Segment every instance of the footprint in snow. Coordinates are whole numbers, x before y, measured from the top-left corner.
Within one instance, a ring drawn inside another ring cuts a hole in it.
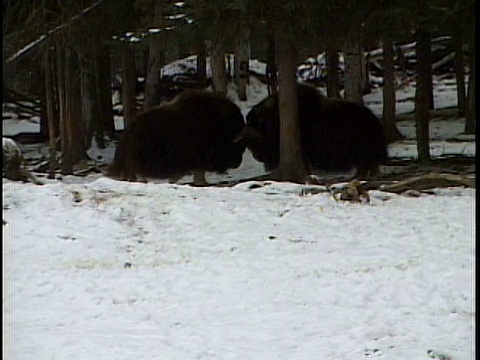
[[[427,355],[431,358],[439,360],[454,360],[452,357],[444,353],[441,353],[435,350],[431,349],[430,348],[427,352]]]
[[[366,358],[375,357],[383,357],[383,354],[381,350],[377,349],[367,349],[366,348],[365,353]]]

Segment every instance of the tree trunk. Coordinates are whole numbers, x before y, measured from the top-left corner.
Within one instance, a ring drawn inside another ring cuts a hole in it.
[[[38,98],[40,101],[40,133],[44,139],[48,138],[49,134],[48,121],[46,113],[46,105],[45,82],[44,65],[41,61],[39,62],[32,62],[33,69],[33,73],[36,74],[36,81],[32,81],[31,84],[30,90],[34,98]]]
[[[383,99],[383,118],[386,138],[388,143],[392,143],[398,140],[404,139],[404,137],[399,131],[396,124],[396,100],[395,81],[394,54],[393,42],[390,37],[385,37],[383,46],[384,56],[384,76]]]
[[[99,63],[98,62],[98,57],[87,54],[81,58],[83,59],[80,64],[80,94],[82,101],[82,112],[84,128],[85,146],[89,149],[93,136],[101,139],[99,146],[104,148],[103,139],[103,125],[101,120],[102,118],[102,112],[100,102],[98,74]]]
[[[358,40],[354,39],[349,42],[345,47],[344,53],[345,61],[345,99],[356,103],[363,104],[363,98],[362,63],[361,59],[362,53],[360,44]]]
[[[69,150],[70,155],[71,167],[81,159],[84,158],[85,150],[84,132],[82,120],[82,112],[80,83],[78,75],[80,71],[78,55],[75,51],[69,49],[66,50],[65,73],[65,82],[66,126],[66,132],[68,139]]]
[[[395,54],[397,62],[400,68],[400,72],[401,82],[402,82],[408,78],[407,68],[405,56],[404,57],[403,51],[400,45],[394,45],[395,50]]]
[[[213,85],[215,93],[216,93],[224,97],[227,93],[227,75],[225,65],[225,54],[223,46],[220,42],[210,43],[211,54],[210,54],[212,74]]]
[[[140,74],[144,77],[145,81],[148,73],[149,54],[149,48],[144,48],[140,51],[142,51],[142,66],[141,68],[142,74]]]
[[[53,91],[54,93],[52,70],[52,57],[49,49],[47,48],[45,55],[44,62],[45,86],[46,109],[46,113],[48,122],[49,136],[50,153],[49,162],[49,172],[48,179],[55,179],[55,172],[57,168],[56,155],[56,147],[55,126],[54,97]]]
[[[460,117],[465,116],[466,104],[465,74],[464,67],[463,39],[461,35],[459,35],[453,39],[455,55],[455,67],[457,87],[457,93],[458,113]]]
[[[234,57],[234,54],[232,54],[226,53],[225,56],[227,70],[226,68],[227,82],[227,83],[232,80],[233,76],[233,70],[234,64],[232,67],[232,57]]]
[[[41,111],[40,112],[40,133],[42,136],[42,138],[48,138],[50,133],[49,127],[49,123],[47,113],[47,102],[46,95],[45,91],[41,91],[39,94]],[[42,81],[44,85],[46,81],[44,72],[45,68],[42,69],[42,74],[40,75],[39,73],[39,83],[42,83]],[[46,89],[41,89],[44,90]]]
[[[160,95],[160,73],[164,60],[164,53],[163,38],[162,34],[155,34],[150,38],[148,61],[145,82],[145,89],[143,110],[145,111],[155,106],[159,105],[161,100]],[[163,15],[162,6],[163,8],[163,1],[156,0],[154,8],[154,18],[158,23],[162,23]]]
[[[60,123],[61,152],[62,154],[61,173],[65,175],[66,174],[73,174],[73,169],[71,159],[71,155],[67,133],[66,122],[66,107],[65,80],[65,63],[68,57],[67,52],[63,46],[57,48],[57,55],[58,97],[59,101]]]
[[[417,62],[418,68],[417,72],[415,102],[415,110],[416,132],[417,140],[418,158],[420,163],[426,163],[430,161],[429,140],[429,119],[430,101],[429,82],[431,71],[431,64],[429,54],[429,48],[431,48],[431,43],[429,35],[423,28],[417,34]]]
[[[97,139],[99,146],[104,147],[103,141],[103,134],[106,134],[110,136],[114,134],[115,130],[115,124],[113,114],[112,104],[111,83],[112,76],[111,75],[110,46],[104,44],[98,53],[99,59],[97,72],[98,74],[98,87],[102,116],[100,120],[103,120],[102,127],[102,134],[98,133]],[[99,139],[101,135],[102,139]]]
[[[433,88],[432,65],[432,56],[431,39],[431,35],[429,31],[425,29],[426,33],[426,41],[428,42],[428,46],[425,46],[425,53],[424,55],[429,65],[428,72],[425,73],[426,81],[426,91],[429,110],[434,110],[434,99]]]
[[[473,32],[469,46],[470,46],[470,69],[468,86],[468,90],[466,108],[466,116],[465,133],[470,134],[475,134],[476,123],[475,114],[475,35]]]
[[[362,80],[362,95],[369,94],[371,93],[370,82],[368,64],[368,60],[365,53],[364,48],[363,36],[361,32],[360,31],[359,39],[359,43],[360,65]],[[363,100],[363,95],[362,97],[362,102]]]
[[[280,157],[279,166],[272,175],[273,179],[296,182],[304,182],[308,173],[302,153],[298,113],[298,103],[296,73],[297,67],[295,45],[292,39],[280,30],[276,35],[276,48],[279,70],[278,82],[279,84],[279,106],[280,128]]]
[[[246,92],[249,75],[249,63],[250,53],[249,40],[250,32],[246,22],[244,11],[239,11],[239,15],[241,19],[240,24],[240,30],[237,36],[236,42],[235,63],[235,79],[237,86],[238,90],[238,94],[239,100],[243,101],[247,101],[247,94]]]
[[[268,94],[270,95],[277,91],[278,86],[277,69],[275,41],[275,33],[272,25],[269,23],[268,34],[268,40],[267,38],[268,43],[267,48],[267,59],[266,72],[268,88]]]
[[[93,113],[95,97],[94,93],[95,83],[92,79],[94,72],[91,67],[92,64],[86,58],[82,58],[80,69],[80,84],[82,104],[82,110],[83,120],[85,127],[85,135],[87,146],[88,148],[91,144],[91,139],[93,135],[93,124],[95,120]]]
[[[155,35],[153,35],[150,41],[148,67],[145,84],[144,105],[143,110],[145,111],[151,108],[160,104],[159,82],[160,78],[159,73],[163,64],[163,44],[160,33]]]
[[[134,49],[128,45],[124,45],[122,48],[122,71],[123,75],[122,82],[122,102],[123,106],[124,128],[127,129],[129,128],[134,117],[136,113],[136,77],[135,54]]]
[[[326,57],[327,76],[326,80],[327,90],[327,97],[341,98],[340,93],[340,82],[338,69],[339,67],[339,60],[338,51],[336,47],[334,42],[328,42],[327,46]]]
[[[199,35],[197,41],[197,79],[197,84],[199,88],[203,89],[207,87],[207,61],[206,59],[207,55],[205,41],[203,37],[199,31],[198,33]]]

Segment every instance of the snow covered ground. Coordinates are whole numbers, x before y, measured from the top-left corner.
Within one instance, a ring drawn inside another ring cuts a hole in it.
[[[82,178],[68,176],[61,180],[46,180],[46,186],[18,183],[3,179],[3,331],[4,358],[11,360],[239,359],[387,359],[398,360],[425,359],[437,352],[456,360],[475,359],[475,189],[436,189],[434,194],[414,198],[372,190],[370,204],[355,204],[336,201],[327,192],[314,195],[301,195],[306,186],[274,182],[245,182],[233,187],[195,187],[162,183],[126,183],[96,175]],[[461,145],[464,152],[475,156],[475,136],[462,137],[464,119],[436,119],[431,122],[432,146],[438,145],[439,153],[454,152]],[[408,139],[388,149],[401,157],[415,156],[414,127],[410,121],[398,123]],[[263,170],[247,153],[241,167],[229,173],[232,178],[252,177]],[[265,89],[254,84],[249,90],[252,99],[241,107],[244,113],[265,95]],[[381,109],[381,90],[366,96],[366,102],[377,114]],[[446,108],[453,98],[450,91],[437,91],[435,100]],[[408,101],[399,103],[398,113],[411,111]],[[444,141],[453,137],[461,137],[455,143]],[[212,173],[206,180],[217,180]],[[405,92],[405,99],[414,94]]]

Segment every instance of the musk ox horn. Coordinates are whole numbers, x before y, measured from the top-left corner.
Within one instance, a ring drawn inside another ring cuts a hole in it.
[[[247,125],[245,125],[238,135],[231,142],[235,143],[245,139],[254,138],[258,138],[262,137],[262,134],[257,130]]]

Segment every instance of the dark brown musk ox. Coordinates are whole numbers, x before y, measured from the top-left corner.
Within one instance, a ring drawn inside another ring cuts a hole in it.
[[[298,97],[299,121],[302,151],[312,170],[329,171],[349,171],[355,169],[357,177],[377,174],[379,165],[387,161],[388,157],[386,140],[383,127],[378,118],[365,106],[340,99],[325,98],[315,87],[303,84],[298,84]],[[256,160],[264,163],[266,170],[271,171],[279,165],[279,123],[278,92],[271,95],[252,108],[246,117],[246,129],[240,137],[248,140],[247,146]],[[261,136],[250,137],[252,133],[260,134]]]
[[[244,118],[238,106],[226,98],[204,90],[186,90],[175,97],[172,101],[153,108],[137,115],[133,120],[131,125],[124,133],[116,148],[114,159],[108,170],[109,176],[123,180],[136,181],[138,177],[147,178],[169,178],[171,182],[175,182],[185,175],[194,173],[194,185],[206,185],[205,171],[221,173],[240,166],[246,146],[244,141],[234,141],[245,126]]]

